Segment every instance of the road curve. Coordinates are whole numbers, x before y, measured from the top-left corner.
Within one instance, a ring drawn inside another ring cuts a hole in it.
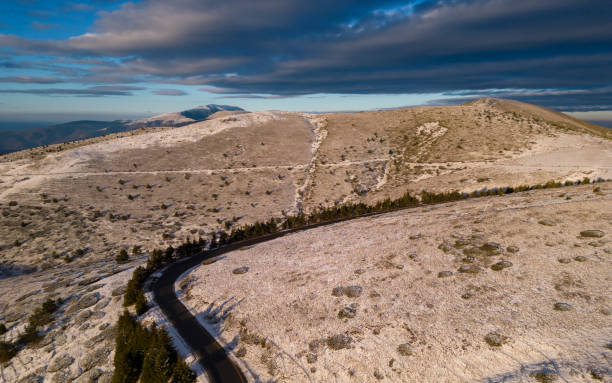
[[[238,242],[216,249],[202,252],[184,260],[169,265],[158,279],[154,280],[151,286],[156,302],[183,339],[196,352],[200,362],[208,374],[211,383],[246,383],[247,380],[240,368],[229,358],[225,350],[207,330],[201,326],[199,322],[181,302],[176,295],[174,285],[177,279],[186,271],[199,264],[204,260],[244,247],[268,241],[293,233],[301,231],[354,219],[383,214],[378,212],[353,217],[349,217],[331,221],[322,222]]]

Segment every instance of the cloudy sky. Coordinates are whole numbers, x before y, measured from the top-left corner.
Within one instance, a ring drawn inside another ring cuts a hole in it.
[[[88,116],[94,118],[129,118],[212,103],[238,105],[250,110],[277,109],[312,111],[339,110],[359,110],[410,105],[455,103],[480,96],[504,97],[536,103],[564,111],[579,112],[612,120],[612,5],[609,0],[420,0],[409,1],[330,0],[143,0],[1,0],[0,5],[0,120],[68,120]]]

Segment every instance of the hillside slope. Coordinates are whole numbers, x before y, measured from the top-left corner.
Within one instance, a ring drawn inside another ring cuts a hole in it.
[[[251,222],[350,201],[372,202],[388,197],[395,198],[406,192],[459,190],[469,192],[484,188],[590,178],[612,178],[612,149],[609,132],[535,106],[512,102],[485,99],[464,105],[445,107],[424,107],[366,113],[313,115],[281,112],[228,112],[208,120],[171,129],[145,129],[97,139],[66,149],[56,146],[0,157],[0,201],[5,204],[13,200],[21,204],[42,209],[53,217],[60,208],[90,219],[83,224],[92,235],[87,246],[107,254],[125,246],[142,243],[158,246],[174,243],[191,236],[203,235]],[[49,252],[73,251],[82,240],[78,234],[82,229],[66,227],[59,218],[51,225],[45,225],[46,239],[59,238],[44,246],[29,235],[37,230],[37,221],[16,231],[10,224],[0,228],[6,249],[0,253],[0,262],[32,264],[58,261],[48,259]],[[15,225],[30,218],[15,216]],[[16,239],[24,243],[18,247],[11,245]],[[126,237],[126,230],[134,234]]]
[[[109,379],[112,371],[114,323],[121,310],[122,289],[135,267],[142,264],[151,250],[162,249],[248,223],[345,202],[371,202],[409,192],[458,190],[467,191],[494,187],[603,177],[612,179],[612,150],[610,132],[533,105],[487,99],[453,107],[422,107],[380,112],[323,114],[227,111],[215,112],[205,120],[178,127],[150,127],[0,156],[0,291],[0,323],[7,324],[5,339],[14,340],[25,330],[27,318],[47,297],[66,299],[57,313],[58,321],[41,330],[41,348],[25,348],[2,370],[7,381],[17,381],[29,375],[51,379]],[[425,275],[421,298],[411,296],[408,307],[417,302],[430,302],[441,287],[429,273],[439,271],[434,265],[454,266],[455,256],[438,252],[435,247],[449,235],[437,238],[430,233],[457,231],[467,236],[472,228],[461,219],[481,223],[478,212],[489,212],[499,200],[487,199],[430,213],[426,206],[409,222],[385,218],[354,231],[334,227],[308,250],[297,241],[284,247],[283,254],[317,254],[301,259],[305,268],[321,268],[321,274],[278,274],[257,282],[274,289],[278,282],[314,289],[331,261],[343,259],[344,270],[353,271],[353,254],[388,256],[376,252],[387,248],[376,242],[385,239],[404,240],[418,229],[428,233],[421,266],[403,267]],[[526,203],[537,203],[511,222],[516,231],[506,233],[501,215],[489,216],[482,228],[489,239],[526,248],[535,243],[564,243],[553,250],[570,256],[578,223],[608,222],[610,188],[604,185],[594,194],[592,186],[580,186],[579,192],[557,190],[535,191],[518,199],[519,205],[506,204],[509,213]],[[400,270],[393,259],[382,259],[363,283],[369,288],[388,280],[400,296],[384,299],[404,299],[393,281]],[[599,279],[606,267],[598,248],[608,249],[607,237],[576,248],[594,261],[579,268]],[[531,264],[529,260],[546,250],[538,247],[539,253],[520,252],[515,264],[522,274],[532,266],[545,270],[547,278],[562,279],[561,271],[549,267],[554,259]],[[484,285],[503,289],[514,281],[458,278],[449,297]],[[437,329],[416,331],[435,352],[440,334],[447,334],[457,315],[450,309]],[[575,295],[572,304],[591,314],[608,304],[596,283],[588,281],[576,293],[591,295],[597,304],[587,310]],[[530,238],[524,230],[520,220],[555,219],[555,213],[574,226],[552,227],[540,225]],[[468,376],[487,378],[483,366],[491,361],[485,348],[467,350],[475,372]],[[369,366],[388,366],[391,349],[373,347],[375,338],[362,342],[386,358],[370,360]],[[277,361],[276,354],[262,356],[250,349],[246,361],[260,370],[262,361]],[[316,364],[317,377],[350,374],[350,370],[335,371],[327,362]],[[336,236],[348,253],[335,258],[327,236]],[[394,371],[403,361],[394,356],[396,367],[378,367],[381,373],[399,380]],[[596,316],[585,339],[601,340],[600,333],[591,330],[603,321]],[[130,263],[118,265],[114,259],[121,249],[129,250]],[[472,345],[481,345],[484,328],[465,338]],[[304,376],[287,363],[282,373],[298,380]],[[290,353],[303,351],[301,340],[287,343]],[[384,337],[395,337],[400,328],[381,327]],[[525,278],[534,289],[540,279],[513,273],[512,278]],[[419,361],[432,360],[428,350],[419,347]],[[442,339],[440,344],[460,353],[457,344]],[[498,372],[514,374],[505,358]],[[288,302],[290,313],[300,313],[300,303]],[[370,380],[374,371],[354,369],[361,376]],[[435,368],[421,369],[425,377],[437,376]],[[337,356],[317,354],[322,361],[335,362]],[[494,317],[495,329],[505,329],[502,318]],[[444,354],[444,362],[459,363],[451,354]],[[580,342],[566,349],[577,352],[583,349]],[[525,341],[524,333],[503,333]],[[302,319],[287,316],[279,324],[289,318],[297,327]],[[163,322],[158,311],[150,310],[149,315]],[[288,330],[278,344],[295,336]],[[214,267],[227,268],[234,264],[229,260]],[[426,306],[418,312],[426,317],[431,309]],[[303,354],[290,355],[303,365]],[[455,221],[435,227],[450,216]],[[289,296],[295,292],[286,290],[276,296]],[[515,237],[502,241],[501,232]],[[323,322],[312,321],[317,332]],[[328,306],[336,319],[336,306]],[[363,237],[372,230],[375,239]],[[596,248],[597,258],[586,250]],[[209,298],[201,294],[200,306]],[[568,330],[560,324],[559,334]],[[571,332],[572,343],[579,337]],[[586,362],[579,367],[586,372]]]
[[[199,266],[176,285],[185,303],[241,363],[243,369],[254,381],[329,382],[499,382],[552,382],[559,381],[593,383],[610,377],[609,363],[612,304],[609,293],[611,268],[612,188],[605,182],[597,195],[591,185],[476,199],[379,215],[302,232],[225,254],[213,263]],[[580,235],[587,229],[602,230],[600,239]],[[240,267],[249,269],[244,275],[231,272]]]

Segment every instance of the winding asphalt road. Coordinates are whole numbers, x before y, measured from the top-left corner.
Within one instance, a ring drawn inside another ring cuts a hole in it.
[[[239,367],[229,358],[226,352],[213,336],[206,331],[192,314],[181,302],[175,294],[174,285],[177,279],[186,271],[199,264],[204,260],[244,247],[272,240],[289,234],[322,226],[338,223],[343,221],[377,215],[385,213],[377,212],[358,216],[323,222],[284,231],[234,243],[220,248],[203,252],[181,261],[169,265],[158,279],[153,281],[151,286],[156,302],[183,339],[195,352],[208,375],[211,383],[247,383],[246,378]]]

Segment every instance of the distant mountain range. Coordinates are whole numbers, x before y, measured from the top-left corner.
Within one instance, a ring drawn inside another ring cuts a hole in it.
[[[211,104],[179,112],[166,113],[144,119],[133,120],[97,121],[83,120],[75,121],[34,129],[19,131],[8,131],[0,132],[0,155],[12,152],[41,146],[91,138],[109,134],[128,131],[142,128],[157,127],[178,127],[205,120],[215,113],[222,111],[243,111],[243,109],[233,106]]]

